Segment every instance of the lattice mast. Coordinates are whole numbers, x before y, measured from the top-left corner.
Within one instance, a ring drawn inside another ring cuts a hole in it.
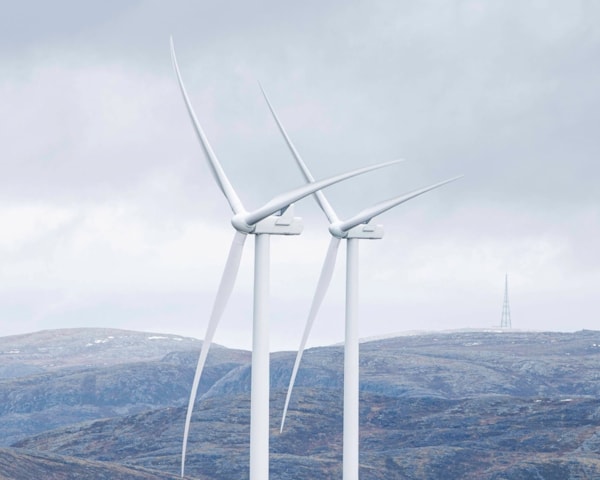
[[[506,273],[505,278],[505,287],[503,304],[502,311],[501,324],[501,328],[511,328],[511,318],[509,302],[508,291],[508,276]]]

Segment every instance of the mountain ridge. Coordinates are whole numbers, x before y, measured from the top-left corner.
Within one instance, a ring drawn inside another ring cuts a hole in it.
[[[516,479],[571,480],[600,479],[600,376],[597,372],[600,358],[600,332],[484,332],[472,330],[396,337],[360,343],[361,479],[478,480]],[[96,375],[96,384],[107,388],[131,377],[132,395],[120,388],[123,399],[112,415],[76,420],[78,408],[91,408],[89,404],[62,407],[63,425],[44,426],[13,437],[10,448],[133,468],[144,468],[170,475],[178,473],[186,405],[198,351],[185,349],[180,340],[171,343],[179,348],[156,359],[126,363],[123,357],[117,367],[98,365],[89,371],[72,364],[44,373],[50,379],[79,385],[72,375]],[[342,346],[308,348],[302,362],[283,434],[279,434],[279,421],[295,353],[278,351],[271,355],[271,479],[277,480],[341,477],[343,350]],[[197,398],[190,433],[187,468],[189,477],[216,480],[248,477],[250,353],[223,348],[211,349],[202,391]],[[25,396],[24,378],[0,380],[0,399],[4,381]],[[52,402],[52,387],[37,393],[39,403]],[[20,413],[21,418],[44,415],[45,409]],[[154,377],[165,393],[151,389],[144,394]],[[155,346],[141,334],[138,341],[154,351]],[[11,415],[0,409],[0,427]],[[150,351],[138,355],[150,359]],[[155,394],[155,402],[143,402]]]

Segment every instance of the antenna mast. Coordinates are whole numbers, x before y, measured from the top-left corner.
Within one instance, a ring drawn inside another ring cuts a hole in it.
[[[505,278],[505,288],[503,304],[501,322],[501,328],[511,328],[511,318],[509,302],[508,293],[508,276],[506,273]]]

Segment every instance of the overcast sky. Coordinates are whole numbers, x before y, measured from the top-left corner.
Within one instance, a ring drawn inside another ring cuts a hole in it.
[[[464,179],[418,198],[378,217],[386,232],[383,240],[361,242],[360,336],[371,337],[405,331],[492,327],[500,323],[505,273],[509,274],[513,328],[564,331],[598,328],[600,317],[600,191],[598,187],[600,148],[600,3],[589,0],[555,1],[329,1],[279,2],[118,1],[88,2],[58,0],[51,2],[4,2],[0,28],[0,314],[3,335],[66,327],[113,327],[202,337],[233,233],[230,208],[212,178],[184,108],[170,61],[169,36],[174,36],[180,67],[196,112],[224,168],[247,208],[257,207],[278,193],[303,182],[270,116],[256,82],[261,81],[300,152],[317,178],[400,157],[406,162],[334,187],[325,192],[342,218],[373,203],[458,174]],[[326,220],[309,197],[295,207],[305,224],[304,235],[272,239],[271,350],[297,347],[329,239]],[[214,340],[231,347],[250,348],[253,241],[249,239],[233,297]],[[344,252],[342,248],[330,291],[314,329],[310,345],[329,344],[343,340]]]

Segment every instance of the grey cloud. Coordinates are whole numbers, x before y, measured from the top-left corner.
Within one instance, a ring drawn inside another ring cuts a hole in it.
[[[594,279],[599,266],[591,241],[600,231],[597,187],[599,140],[600,8],[594,1],[491,2],[459,0],[442,4],[433,1],[321,2],[107,2],[91,5],[67,1],[36,5],[25,2],[7,7],[3,22],[0,132],[1,204],[38,203],[70,207],[125,203],[151,231],[167,229],[174,235],[199,219],[228,229],[228,208],[212,181],[184,109],[171,68],[167,37],[174,35],[182,72],[195,108],[230,178],[249,207],[303,181],[276,130],[255,81],[262,81],[289,132],[317,178],[369,163],[403,157],[407,162],[331,189],[327,193],[343,217],[369,204],[460,173],[467,174],[463,180],[381,217],[390,235],[376,249],[374,264],[391,264],[440,239],[449,239],[443,251],[481,284],[469,297],[482,300],[469,308],[478,315],[491,294],[480,278],[499,274],[502,255],[516,255],[521,245],[564,245],[552,260],[561,271]],[[297,207],[310,229],[324,228],[318,208],[307,200]],[[476,258],[467,254],[486,244],[485,271],[475,269]],[[39,247],[23,245],[24,252],[53,250],[52,238]],[[399,274],[381,288],[388,295],[402,279]],[[460,293],[465,284],[456,284],[444,298]],[[304,261],[318,270],[319,256]],[[417,268],[415,263],[398,263],[398,268]],[[579,295],[578,305],[591,305]],[[438,326],[433,309],[428,318]],[[306,284],[307,302],[313,286]]]

